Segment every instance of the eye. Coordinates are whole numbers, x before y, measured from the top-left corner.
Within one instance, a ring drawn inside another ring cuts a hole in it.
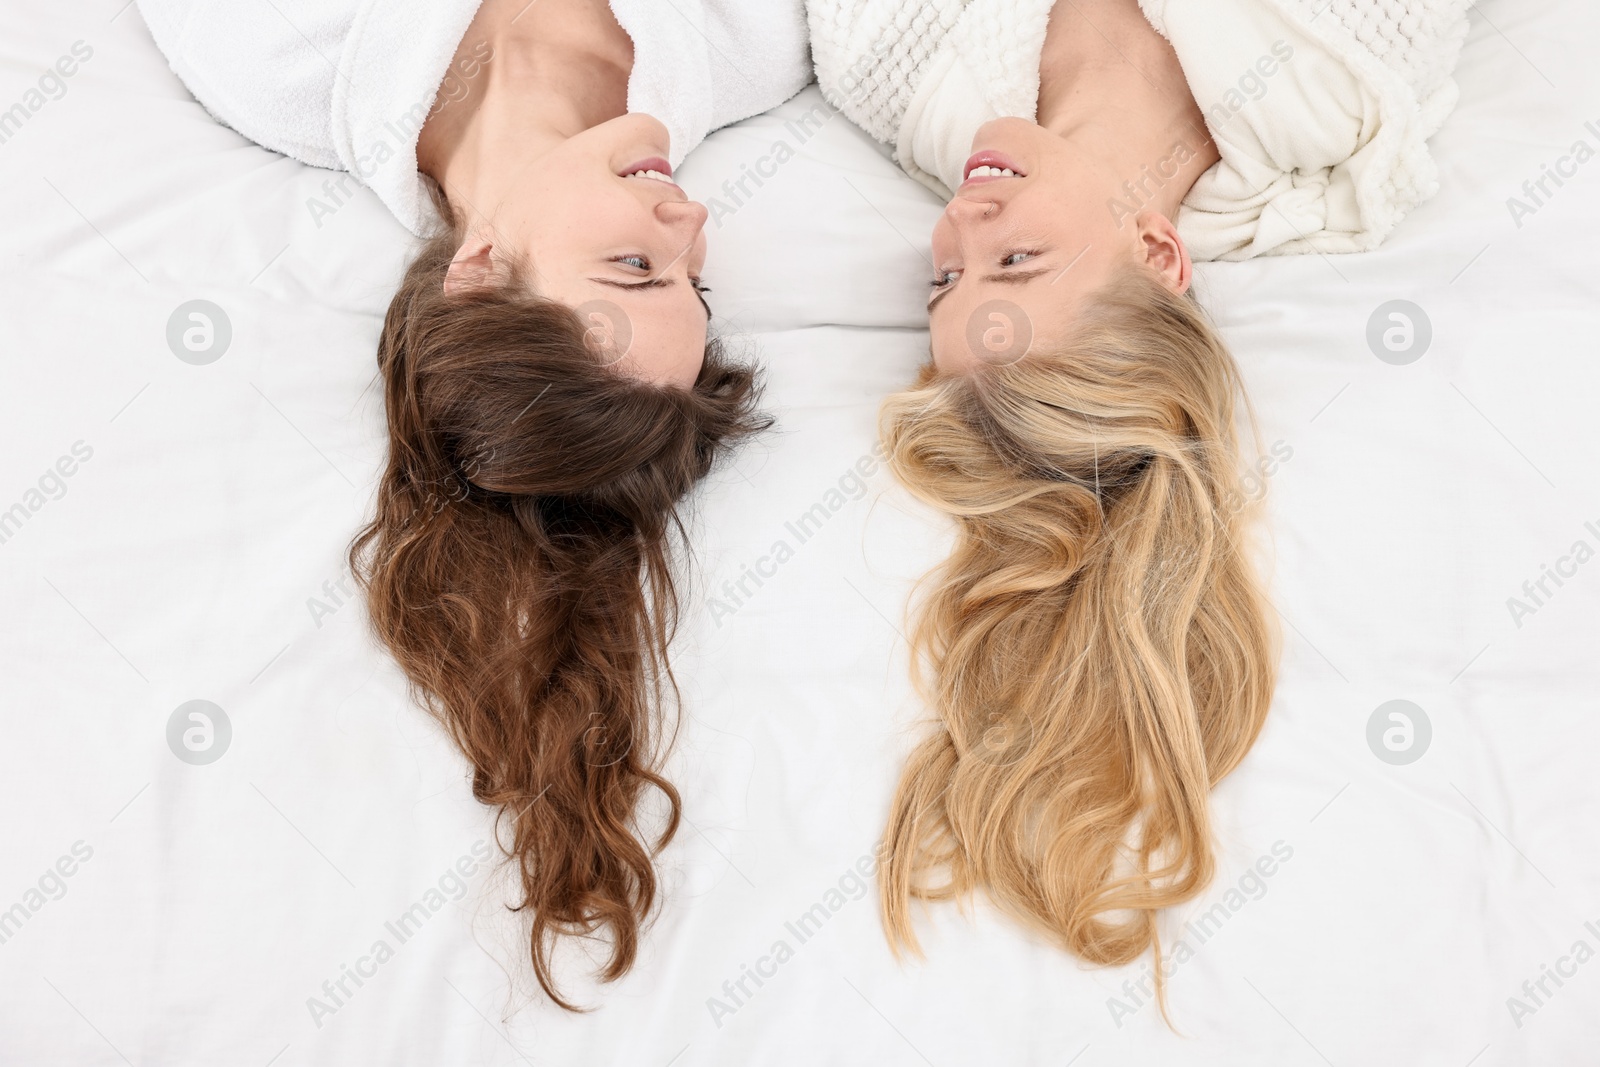
[[[930,282],[930,287],[934,290],[939,290],[948,287],[960,276],[961,272],[958,270],[954,271],[940,271],[934,280]]]
[[[695,293],[704,310],[708,320],[712,317],[712,311],[708,303],[705,298],[705,294],[711,291],[710,287],[704,286],[699,278],[691,277],[689,281],[690,286]]]
[[[633,255],[629,256],[624,256],[614,257],[612,261],[630,267],[647,272],[650,270],[650,264],[648,258],[642,255]]]
[[[1035,251],[1021,251],[1011,253],[1003,257],[1000,261],[1001,266],[1006,267],[1012,266],[1031,258],[1036,257],[1039,253]]]

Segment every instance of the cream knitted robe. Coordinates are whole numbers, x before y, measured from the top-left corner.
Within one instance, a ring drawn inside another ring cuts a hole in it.
[[[1437,190],[1437,170],[1426,143],[1456,104],[1458,90],[1451,76],[1466,34],[1471,0],[1139,0],[1146,18],[1172,43],[1221,156],[1188,193],[1176,222],[1194,259],[1243,259],[1265,254],[1362,251],[1377,246],[1410,209]],[[1004,115],[1034,120],[1039,88],[1039,64],[1052,0],[808,0],[808,19],[818,80],[825,97],[877,139],[893,146],[905,171],[947,198],[959,183],[973,134],[982,123]]]

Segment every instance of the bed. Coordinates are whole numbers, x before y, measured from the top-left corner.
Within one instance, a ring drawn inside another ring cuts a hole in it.
[[[663,900],[635,970],[611,987],[590,980],[585,945],[563,946],[559,973],[589,1014],[562,1014],[537,996],[466,767],[369,634],[342,552],[369,507],[385,439],[373,357],[380,319],[411,242],[373,196],[326,189],[330,175],[265,151],[211,120],[173,76],[126,0],[88,0],[0,13],[0,321],[0,546],[5,744],[0,750],[0,1063],[24,1065],[777,1065],[1544,1065],[1593,1063],[1600,994],[1600,561],[1600,281],[1600,69],[1580,43],[1600,41],[1600,10],[1575,0],[1479,3],[1460,69],[1461,105],[1434,142],[1443,186],[1377,253],[1206,265],[1198,282],[1248,381],[1264,457],[1250,484],[1266,498],[1263,549],[1283,638],[1280,688],[1260,743],[1216,795],[1218,878],[1164,928],[1191,948],[1169,984],[1175,1033],[1149,1000],[1149,965],[1088,969],[979,902],[930,909],[919,922],[927,958],[897,961],[883,940],[869,871],[900,762],[928,720],[908,678],[905,599],[948,542],[949,529],[896,485],[874,453],[876,408],[923,360],[927,233],[941,206],[810,88],[775,111],[713,134],[679,171],[684,186],[713,209],[706,279],[719,325],[736,349],[763,360],[776,427],[708,481],[693,503],[694,554],[675,654],[684,707],[667,769],[685,797],[683,829],[661,858]]]

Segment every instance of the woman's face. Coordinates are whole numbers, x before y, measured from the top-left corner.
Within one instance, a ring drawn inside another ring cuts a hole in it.
[[[1132,258],[1162,269],[1176,256],[1181,262],[1182,286],[1187,287],[1189,264],[1170,222],[1158,213],[1113,212],[1113,201],[1128,199],[1121,187],[1122,178],[1057,135],[1025,120],[1007,117],[980,127],[964,170],[964,180],[933,229],[932,242],[935,284],[929,303],[932,355],[941,373],[962,375],[981,362],[1013,363],[1033,347],[1064,335],[1083,299],[1108,281],[1115,269]]]
[[[708,211],[670,180],[668,131],[658,120],[644,114],[628,114],[589,128],[561,142],[529,165],[516,184],[533,194],[518,204],[474,205],[494,220],[494,238],[508,243],[526,258],[536,292],[576,308],[601,359],[635,376],[655,383],[691,386],[698,376],[706,343],[709,312],[697,289],[707,250],[703,230]]]

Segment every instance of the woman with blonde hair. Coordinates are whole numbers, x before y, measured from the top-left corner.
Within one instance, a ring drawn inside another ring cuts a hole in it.
[[[672,181],[673,166],[711,130],[778,105],[810,80],[801,7],[716,0],[287,0],[245,6],[189,0],[138,0],[155,39],[193,93],[216,117],[265,147],[344,174],[322,185],[336,206],[366,185],[422,243],[391,300],[377,345],[390,441],[373,514],[349,550],[378,635],[470,761],[473,795],[496,811],[529,921],[528,954],[544,992],[565,1008],[551,960],[560,935],[604,938],[603,980],[617,979],[632,966],[657,893],[653,859],[678,827],[679,795],[658,769],[674,687],[667,651],[678,605],[673,574],[681,502],[720,457],[761,426],[754,369],[726,360],[711,337],[703,284],[706,209]],[[309,208],[319,228],[335,209],[319,197]],[[662,801],[650,821],[636,810],[651,791]]]
[[[1318,10],[1292,0],[1228,0],[1216,4],[1123,0],[811,0],[808,11],[819,81],[827,97],[893,150],[904,170],[949,200],[932,233],[931,358],[912,388],[885,401],[881,427],[893,471],[913,493],[956,521],[956,547],[931,578],[917,616],[912,649],[938,725],[912,752],[891,806],[881,878],[884,924],[895,948],[917,950],[910,901],[959,898],[982,888],[1001,907],[1094,964],[1127,964],[1154,947],[1158,990],[1166,974],[1156,928],[1160,910],[1195,898],[1215,871],[1208,792],[1241,762],[1263,725],[1275,686],[1275,627],[1249,552],[1235,430],[1242,397],[1237,366],[1192,294],[1193,260],[1373,248],[1436,183],[1425,143],[1456,101],[1450,74],[1466,30],[1466,0],[1335,0]]]

